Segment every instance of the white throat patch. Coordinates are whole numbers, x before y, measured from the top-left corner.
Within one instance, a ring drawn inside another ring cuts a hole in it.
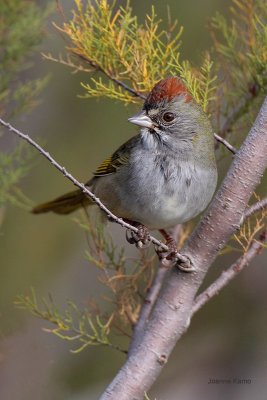
[[[141,136],[142,142],[145,148],[149,150],[151,150],[156,149],[157,145],[157,141],[155,138],[153,133],[150,133],[148,129],[147,128],[143,128],[142,130],[141,128]]]

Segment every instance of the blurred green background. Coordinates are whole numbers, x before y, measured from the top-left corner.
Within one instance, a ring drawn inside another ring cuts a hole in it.
[[[101,299],[101,287],[97,280],[96,272],[85,260],[86,241],[84,233],[71,218],[52,215],[36,216],[15,207],[11,207],[1,211],[2,224],[0,228],[0,266],[1,270],[0,291],[0,398],[4,400],[37,400],[96,399],[112,378],[123,361],[123,356],[111,350],[98,347],[88,348],[79,355],[70,354],[70,344],[44,332],[45,322],[38,320],[15,308],[13,302],[17,294],[27,292],[32,285],[40,297],[51,293],[57,305],[64,307],[67,299],[72,299],[83,307],[90,298]],[[187,333],[178,344],[162,374],[150,394],[151,399],[163,400],[190,399],[250,399],[261,400],[266,398],[267,346],[266,294],[267,278],[266,253],[254,261],[253,265],[245,271],[195,317]],[[32,113],[23,115],[13,121],[16,126],[42,142],[55,158],[78,178],[84,181],[90,178],[90,174],[105,157],[136,132],[135,128],[127,123],[127,119],[136,109],[106,100],[82,99],[76,95],[84,93],[79,84],[84,76],[72,73],[61,65],[42,60],[40,52],[64,53],[64,42],[52,25],[52,21],[60,22],[60,16],[56,14],[51,15],[46,25],[46,38],[34,57],[35,66],[30,73],[37,77],[50,73],[51,79],[41,96],[41,103]],[[169,1],[171,13],[184,27],[182,55],[197,64],[203,50],[210,47],[210,39],[207,27],[208,19],[217,11],[228,14],[229,0]],[[33,168],[22,184],[23,191],[35,203],[45,201],[73,188],[46,160],[36,155]],[[166,3],[162,1],[149,1],[133,0],[132,4],[136,14],[142,19],[153,3],[159,15],[166,19]],[[234,378],[251,379],[251,385],[209,385],[208,380]],[[118,226],[110,226],[111,232],[116,232],[117,242],[129,247],[128,253],[136,252],[124,241],[124,234]],[[10,147],[19,140],[6,132],[3,146]],[[217,262],[209,279],[225,266]],[[72,1],[62,0],[66,13],[71,9]],[[221,163],[221,177],[226,172]]]

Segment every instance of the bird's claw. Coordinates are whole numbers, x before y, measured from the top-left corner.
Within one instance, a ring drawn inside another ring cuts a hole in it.
[[[163,247],[155,245],[155,250],[162,265],[163,266],[167,268],[169,268],[173,266],[176,261],[175,257],[177,250],[171,249],[170,251],[166,251]]]
[[[150,244],[150,235],[148,229],[144,226],[140,224],[137,226],[138,232],[133,232],[132,230],[128,229],[127,228],[126,235],[126,240],[131,244],[135,244],[136,247],[140,249],[142,249],[147,248]]]
[[[184,255],[182,255],[182,256],[177,254],[176,265],[181,271],[186,272],[195,272],[196,270],[196,269],[193,264],[191,260],[188,256]]]
[[[196,270],[191,261],[190,258],[184,255],[179,254],[176,247],[176,244],[177,243],[173,242],[168,244],[170,250],[168,253],[165,249],[160,246],[155,246],[155,250],[158,256],[161,263],[163,267],[170,268],[175,266],[178,267],[181,271],[188,272],[193,272]],[[175,244],[173,247],[173,243]]]
[[[163,248],[160,246],[155,246],[155,250],[161,262],[164,267],[169,268],[173,266],[176,261],[177,247],[177,245],[174,239],[164,231],[163,230],[166,241],[166,245],[167,245],[169,250],[167,251]]]

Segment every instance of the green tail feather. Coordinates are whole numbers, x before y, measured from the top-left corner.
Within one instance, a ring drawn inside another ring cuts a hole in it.
[[[32,213],[36,214],[49,212],[51,211],[55,213],[63,215],[68,214],[82,207],[85,207],[89,205],[94,204],[92,202],[84,193],[79,190],[75,190],[57,198],[49,202],[38,205],[32,209]]]

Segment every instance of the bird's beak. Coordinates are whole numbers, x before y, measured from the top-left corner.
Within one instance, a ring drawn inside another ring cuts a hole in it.
[[[141,112],[128,119],[128,121],[134,124],[142,127],[146,127],[150,129],[153,129],[155,126],[150,118],[146,115],[144,111]]]

